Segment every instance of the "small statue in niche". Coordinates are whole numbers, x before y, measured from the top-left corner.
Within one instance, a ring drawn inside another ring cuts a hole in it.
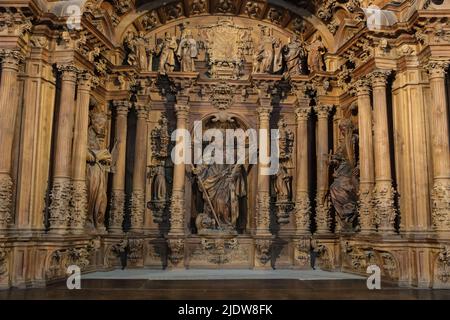
[[[148,208],[153,210],[154,223],[162,223],[164,220],[164,213],[167,205],[168,197],[168,192],[166,175],[165,170],[165,161],[168,156],[168,152],[170,140],[168,125],[168,121],[165,113],[162,113],[157,127],[152,130],[151,135],[152,161],[154,164],[151,168],[149,178],[151,178],[151,201],[147,204]]]
[[[274,187],[277,199],[277,202],[282,201],[291,201],[292,199],[292,176],[288,174],[286,167],[284,165],[280,165],[278,172],[277,171]]]
[[[289,213],[293,210],[292,195],[292,175],[288,172],[288,168],[292,168],[292,157],[294,141],[294,133],[288,128],[283,116],[278,120],[279,140],[278,139],[279,146],[279,158],[280,162],[278,171],[273,182],[273,189],[276,200],[275,204],[278,223],[283,224],[289,222]]]
[[[136,53],[138,60],[139,66],[142,70],[147,71],[149,67],[149,64],[147,50],[147,40],[145,37],[145,33],[141,31],[134,41],[135,41],[136,49]]]
[[[157,202],[161,202],[161,201],[165,203],[167,199],[167,184],[165,174],[165,170],[163,165],[160,165],[155,168],[153,175],[152,188],[152,201]]]
[[[332,155],[330,163],[335,169],[333,174],[334,180],[330,187],[330,195],[332,203],[336,211],[342,232],[346,232],[354,230],[354,222],[357,215],[357,209],[359,182],[359,172],[355,155],[355,149],[358,144],[353,124],[350,119],[342,119],[339,124],[339,129],[341,136],[340,142],[336,152]]]
[[[106,173],[109,172],[112,162],[112,154],[105,148],[104,144],[106,125],[107,120],[106,116],[94,103],[94,107],[90,114],[90,122],[88,130],[87,174],[88,198],[88,216],[87,220],[90,225],[101,231],[105,231],[104,221],[107,203],[107,194]]]
[[[128,31],[125,36],[123,43],[124,48],[126,53],[125,62],[129,65],[134,66],[138,62],[136,41],[134,33],[132,31]]]
[[[181,72],[195,72],[195,60],[198,55],[198,48],[197,41],[193,38],[191,30],[186,30],[178,46],[177,55],[181,64]]]
[[[176,62],[175,59],[175,54],[178,46],[177,41],[175,36],[171,36],[169,33],[165,33],[165,37],[157,47],[156,54],[160,56],[159,67],[159,72],[163,74],[174,71]]]
[[[326,71],[326,67],[324,61],[324,56],[327,51],[322,41],[321,35],[317,35],[314,41],[309,45],[308,50],[308,65],[310,69],[310,72],[319,72]]]
[[[306,55],[306,51],[303,43],[302,43],[297,35],[296,34],[284,48],[283,53],[284,59],[286,63],[286,67],[285,76],[286,78],[290,77],[294,77],[299,75],[303,73],[303,69],[302,62]]]

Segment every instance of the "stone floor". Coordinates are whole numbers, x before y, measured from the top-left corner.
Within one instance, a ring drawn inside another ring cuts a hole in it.
[[[68,290],[65,283],[57,283],[41,289],[13,289],[0,292],[0,299],[98,299],[102,300],[117,299],[147,299],[212,300],[217,299],[252,300],[265,299],[280,300],[313,299],[319,300],[332,299],[403,299],[411,300],[424,299],[450,299],[450,290],[406,289],[387,284],[382,284],[382,290],[368,290],[366,286],[366,279],[343,273],[332,273],[318,270],[314,271],[298,271],[288,270],[278,271],[226,270],[191,270],[183,271],[117,270],[112,272],[102,273],[93,273],[82,277],[81,290]]]

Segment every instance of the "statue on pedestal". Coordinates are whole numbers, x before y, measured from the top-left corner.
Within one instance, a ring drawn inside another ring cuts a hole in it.
[[[319,72],[326,71],[326,67],[324,61],[324,56],[327,51],[322,41],[321,35],[317,35],[314,41],[309,45],[308,50],[308,66],[310,70],[310,72]]]
[[[157,47],[156,54],[160,56],[159,69],[160,74],[165,74],[168,72],[174,72],[176,62],[175,58],[176,54],[175,54],[178,47],[177,41],[175,36],[172,36],[166,32],[165,37],[162,41]]]
[[[296,34],[287,45],[283,48],[283,54],[286,66],[285,76],[290,77],[294,77],[299,75],[303,73],[303,69],[302,62],[306,55],[306,51],[304,45],[300,40]]]
[[[281,70],[282,65],[281,60],[281,45],[279,41],[272,36],[270,30],[266,27],[261,28],[262,36],[260,44],[256,51],[254,56],[253,69],[253,73],[275,73]]]
[[[198,55],[198,48],[197,41],[194,39],[190,30],[186,30],[178,46],[177,55],[180,61],[181,65],[181,72],[195,72],[195,59]]]

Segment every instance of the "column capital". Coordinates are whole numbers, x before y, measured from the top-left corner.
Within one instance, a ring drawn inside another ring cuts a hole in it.
[[[187,116],[190,110],[190,106],[187,104],[175,104],[174,108],[177,115],[178,116]]]
[[[19,50],[6,49],[2,49],[1,51],[0,49],[0,56],[2,69],[11,69],[15,71],[18,71],[19,65],[24,59],[24,57],[20,52]]]
[[[78,78],[77,76],[78,82],[78,89],[81,90],[90,91],[91,89],[94,85],[95,81],[94,77],[90,71],[87,71],[83,70],[78,73]]]
[[[297,122],[304,121],[306,121],[310,115],[311,109],[310,107],[297,107],[295,110],[296,118]]]
[[[428,72],[430,80],[431,79],[436,78],[444,78],[446,74],[447,70],[449,66],[449,62],[448,61],[436,60],[430,60],[425,64],[424,69]]]
[[[147,119],[149,110],[149,108],[146,104],[142,103],[136,103],[135,108],[138,120],[139,119]]]
[[[273,109],[272,106],[260,106],[256,108],[256,110],[260,118],[263,117],[269,117]]]
[[[371,86],[370,80],[367,76],[360,78],[351,83],[351,92],[357,96],[368,95],[370,94]]]
[[[324,118],[328,118],[329,113],[332,111],[333,107],[333,105],[318,105],[314,107],[314,109],[317,114],[319,119]]]
[[[117,115],[125,116],[128,114],[130,107],[130,102],[126,100],[114,100],[113,102],[113,106],[116,110],[117,111]]]
[[[377,87],[385,87],[387,83],[387,79],[390,74],[391,74],[391,70],[374,70],[369,76],[369,77],[372,81],[372,85],[374,88]]]
[[[62,80],[65,81],[67,81],[76,82],[77,78],[77,76],[80,72],[80,71],[75,65],[71,64],[58,64],[57,67],[58,72],[60,72],[62,76]]]

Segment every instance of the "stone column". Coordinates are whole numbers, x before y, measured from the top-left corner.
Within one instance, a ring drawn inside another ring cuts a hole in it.
[[[185,165],[184,161],[179,161],[179,163],[174,164],[172,194],[170,206],[170,228],[169,235],[171,236],[184,235],[185,229],[185,199],[184,201],[185,193]],[[190,108],[188,104],[188,98],[182,100],[177,97],[177,103],[175,106],[177,128],[176,143],[184,143],[184,137],[183,133],[187,128],[187,124]],[[183,154],[178,155],[184,160],[184,152],[188,151],[184,149]]]
[[[86,174],[86,164],[88,141],[89,109],[89,105],[92,80],[92,75],[88,72],[84,72],[79,75],[78,80],[77,100],[75,125],[73,151],[73,203],[74,207],[73,212],[73,218],[71,222],[71,228],[74,233],[83,233],[87,215],[87,197]]]
[[[138,232],[142,232],[144,225],[145,199],[146,164],[147,156],[147,129],[148,107],[142,104],[136,104],[137,119],[134,160],[133,177],[133,188],[131,202],[131,231]]]
[[[395,191],[392,185],[389,141],[388,130],[388,122],[386,92],[386,82],[390,71],[376,71],[371,74],[372,79],[373,93],[374,137],[375,178],[375,188],[373,194],[374,199],[373,203],[375,211],[375,216],[379,231],[385,234],[394,232],[395,215],[394,198]]]
[[[374,183],[374,169],[373,152],[372,129],[372,115],[370,93],[370,85],[368,79],[363,78],[355,82],[355,87],[357,96],[358,108],[359,138],[360,179],[360,213],[359,217],[360,221],[361,233],[369,233],[373,231],[374,227],[374,221],[372,205],[372,195]]]
[[[256,236],[269,236],[271,235],[269,227],[270,227],[270,176],[268,172],[270,165],[262,163],[260,157],[258,164],[258,174],[257,197],[257,208],[256,212],[257,216],[257,221]],[[267,144],[265,158],[270,158],[270,115],[272,111],[271,98],[267,97],[259,98],[259,106],[257,110],[259,118],[259,144],[260,152],[264,152],[261,149],[262,140],[266,137]]]
[[[311,210],[308,189],[308,145],[307,134],[308,119],[311,109],[309,106],[309,99],[304,99],[304,101],[299,101],[299,107],[295,109],[297,126],[296,131],[296,142],[297,164],[295,208],[296,230],[296,235],[306,235],[310,234],[310,218]]]
[[[11,175],[11,162],[15,125],[18,109],[18,99],[19,93],[17,77],[18,77],[19,64],[23,57],[18,51],[12,50],[0,50],[1,65],[0,100],[0,143],[2,152],[0,154],[0,229],[6,229],[8,224],[12,219],[12,211],[13,183]]]
[[[330,199],[328,195],[329,184],[329,178],[328,149],[329,145],[328,138],[328,117],[333,107],[332,105],[319,105],[314,107],[318,117],[317,140],[317,150],[316,154],[317,160],[317,183],[316,206],[316,216],[317,234],[325,234],[330,233],[330,221],[331,223],[330,210],[331,206]]]
[[[115,117],[115,128],[116,150],[116,155],[117,157],[112,180],[112,187],[110,207],[110,212],[108,230],[111,233],[123,233],[123,223],[125,208],[125,180],[126,158],[127,125],[127,117],[129,109],[129,102],[125,100],[119,100],[117,101],[113,101],[113,106],[116,110]]]
[[[78,69],[72,65],[59,65],[58,69],[61,73],[61,89],[56,137],[56,141],[54,155],[54,162],[53,183],[50,196],[51,200],[50,208],[50,231],[56,233],[64,233],[69,226],[72,212],[71,207],[72,203],[72,188],[71,177],[72,173],[71,158],[72,154],[71,150],[72,144],[75,108],[75,88],[77,77]]]
[[[433,187],[431,196],[432,202],[432,219],[433,225],[436,231],[450,232],[450,164],[448,119],[446,97],[445,76],[449,63],[445,61],[430,61],[426,66],[429,76],[432,100],[432,104],[429,109],[430,116],[431,141],[433,164]]]

